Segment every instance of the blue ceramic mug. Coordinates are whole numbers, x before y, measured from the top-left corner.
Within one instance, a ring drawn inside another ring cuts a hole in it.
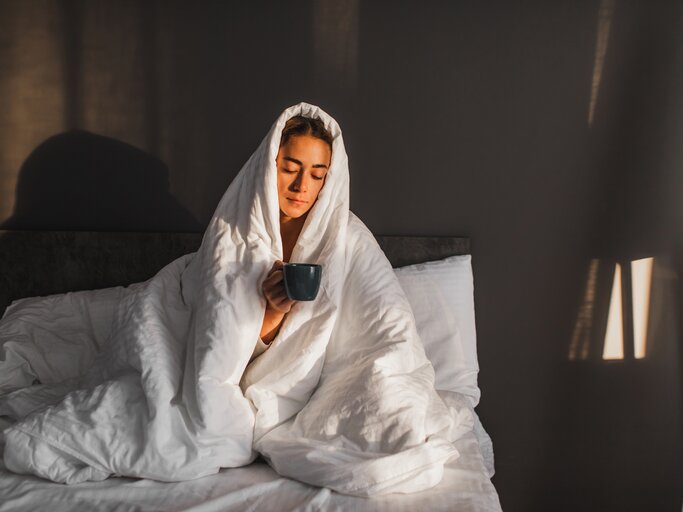
[[[317,264],[295,263],[285,263],[283,267],[284,284],[287,295],[290,299],[301,301],[310,301],[316,299],[320,284],[322,272],[322,266]]]

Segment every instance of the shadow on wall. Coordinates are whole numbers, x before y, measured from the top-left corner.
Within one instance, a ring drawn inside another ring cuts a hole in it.
[[[156,157],[121,141],[79,130],[74,130],[53,136],[42,143],[28,156],[20,171],[16,192],[15,208],[12,216],[0,225],[0,229],[12,230],[124,231],[156,231],[201,232],[204,228],[169,192],[168,167]]]

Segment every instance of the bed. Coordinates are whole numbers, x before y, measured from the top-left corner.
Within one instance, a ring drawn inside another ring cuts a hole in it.
[[[482,511],[500,510],[499,498],[490,480],[493,473],[493,453],[490,441],[478,419],[474,429],[455,442],[461,457],[448,461],[442,483],[427,491],[409,495],[392,494],[368,499],[343,495],[281,477],[261,459],[243,468],[225,469],[216,474],[195,480],[175,483],[165,483],[142,479],[118,478],[67,486],[9,472],[0,464],[0,511],[35,510],[65,511],[174,510],[214,511],[238,510],[431,510]],[[145,280],[173,259],[196,250],[201,242],[201,234],[175,233],[147,233],[0,231],[0,312],[13,301],[26,297],[124,285]],[[458,237],[406,237],[376,236],[377,240],[392,264],[411,302],[418,325],[444,308],[460,318],[461,339],[445,348],[442,341],[433,342],[426,350],[437,371],[437,390],[440,380],[453,383],[475,406],[480,396],[476,381],[476,356],[469,238]],[[464,293],[438,292],[438,286],[452,278],[451,288],[464,289]],[[0,416],[0,429],[10,424],[7,418]],[[432,302],[436,294],[441,299],[437,306]],[[429,332],[427,337],[439,337],[438,333]]]

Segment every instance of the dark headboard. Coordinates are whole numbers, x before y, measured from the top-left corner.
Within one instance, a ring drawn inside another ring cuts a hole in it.
[[[196,251],[201,242],[202,234],[190,233],[132,233],[110,232],[54,231],[0,231],[0,316],[12,300],[24,297],[45,295],[70,291],[101,288],[143,281],[151,277],[166,264],[185,254]],[[377,240],[394,267],[427,261],[470,252],[470,239],[461,237],[376,236]]]

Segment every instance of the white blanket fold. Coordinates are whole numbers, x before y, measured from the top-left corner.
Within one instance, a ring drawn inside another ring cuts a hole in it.
[[[369,231],[348,209],[348,164],[339,125],[319,108],[302,102],[284,111],[225,193],[205,233],[200,249],[169,264],[150,280],[127,287],[26,299],[11,305],[0,323],[0,414],[19,420],[6,431],[5,463],[9,469],[67,483],[124,475],[171,481],[191,479],[252,462],[259,451],[281,475],[341,492],[364,496],[394,492],[415,492],[439,483],[445,462],[458,454],[451,442],[473,428],[474,414],[464,400],[442,400],[434,390],[434,373],[419,339],[410,307],[389,263]],[[275,163],[283,124],[297,113],[321,119],[334,136],[332,160],[324,186],[308,216],[291,258],[324,266],[320,292],[314,301],[296,303],[269,350],[249,364],[266,306],[259,287],[275,259],[282,259]]]

